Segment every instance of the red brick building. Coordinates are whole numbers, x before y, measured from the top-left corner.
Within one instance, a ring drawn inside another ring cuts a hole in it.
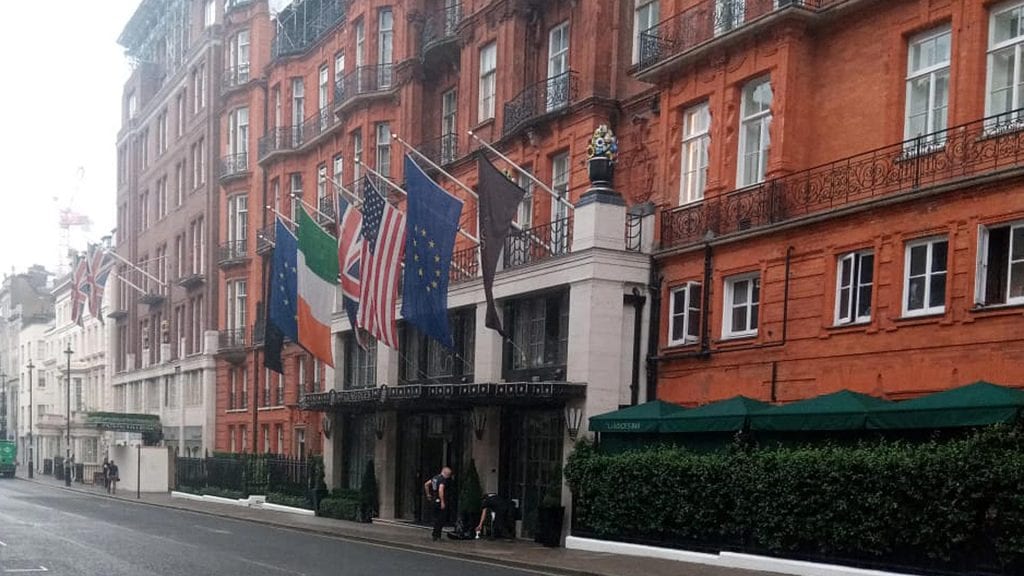
[[[1021,2],[881,2],[827,0],[811,2],[705,0],[698,2],[661,2],[661,21],[642,35],[639,63],[629,74],[657,86],[660,116],[650,139],[658,148],[660,247],[654,258],[663,281],[657,377],[659,398],[692,405],[742,394],[765,401],[791,401],[844,388],[899,399],[984,379],[1009,385],[1024,382],[1024,342],[1020,304],[1024,303],[1024,198],[1021,194],[1020,86],[1009,80],[1021,65]]]

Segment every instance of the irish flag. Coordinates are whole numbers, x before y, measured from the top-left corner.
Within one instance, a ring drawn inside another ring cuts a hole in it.
[[[299,344],[317,358],[333,367],[330,326],[335,299],[339,272],[337,239],[324,231],[300,206],[297,217],[298,229],[297,233],[298,247],[297,257],[298,329]]]

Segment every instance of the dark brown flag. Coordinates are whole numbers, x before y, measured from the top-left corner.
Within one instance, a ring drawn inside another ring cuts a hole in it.
[[[504,336],[500,317],[494,303],[493,286],[497,265],[512,223],[525,192],[494,167],[492,163],[481,152],[478,156],[479,198],[479,227],[481,247],[481,260],[484,290],[487,302],[486,326],[497,331]]]

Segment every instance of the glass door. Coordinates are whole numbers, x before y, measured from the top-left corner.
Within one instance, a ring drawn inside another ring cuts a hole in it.
[[[565,106],[568,102],[569,96],[569,22],[564,22],[551,30],[549,34],[549,48],[546,110],[549,112]]]

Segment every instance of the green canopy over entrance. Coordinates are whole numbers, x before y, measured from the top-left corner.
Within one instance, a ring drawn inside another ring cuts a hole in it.
[[[670,416],[662,423],[662,432],[671,432],[700,433],[707,432],[733,432],[744,429],[749,424],[749,415],[771,408],[769,404],[748,398],[744,396],[737,396],[729,399],[711,403]]]
[[[85,425],[94,426],[101,430],[119,432],[150,433],[161,432],[162,428],[159,416],[147,414],[104,412],[89,412],[86,417]]]
[[[678,405],[658,400],[591,417],[589,421],[589,429],[593,432],[638,433],[663,432],[662,423],[669,416],[685,412],[687,410]]]
[[[771,431],[832,431],[865,429],[868,414],[893,404],[885,400],[846,390],[836,392],[768,409],[750,416],[750,426],[752,430]]]
[[[868,416],[867,427],[875,429],[930,429],[980,426],[1012,422],[1019,417],[1024,409],[1024,391],[981,381],[968,385],[910,400],[902,401],[875,410]]]

